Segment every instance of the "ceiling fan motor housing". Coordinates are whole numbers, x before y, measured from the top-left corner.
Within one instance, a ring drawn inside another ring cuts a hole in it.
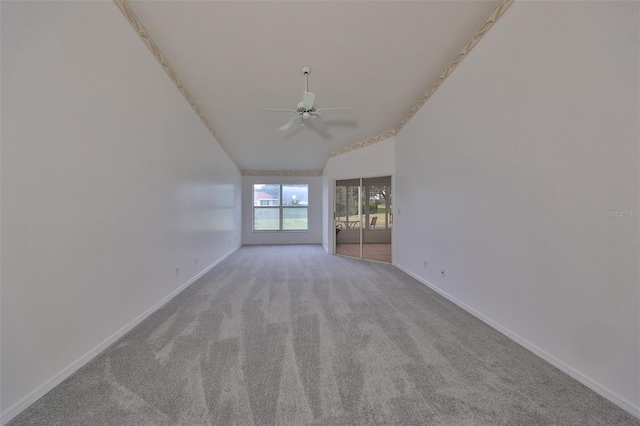
[[[297,104],[297,112],[298,112],[304,115],[304,114],[308,114],[316,112],[315,111],[315,107],[308,109],[305,108],[303,103],[302,101]]]

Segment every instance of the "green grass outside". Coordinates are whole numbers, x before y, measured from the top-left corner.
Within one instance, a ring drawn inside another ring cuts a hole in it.
[[[385,218],[386,206],[384,203],[380,203],[376,213],[369,213],[369,225],[374,216],[378,218],[376,224],[375,229],[384,229],[385,225]],[[345,216],[339,216],[336,220],[336,225],[342,221],[346,220]],[[358,215],[356,214],[354,215],[349,215],[349,221],[358,220]],[[392,226],[391,220],[393,219],[389,215],[389,222],[388,227],[391,228]],[[363,209],[363,221],[366,217],[364,210]],[[341,224],[344,226],[344,223]]]
[[[279,209],[254,209],[254,230],[259,231],[265,231],[272,230],[276,231],[280,230]],[[308,230],[308,222],[307,215],[308,209],[304,208],[283,208],[283,230]]]
[[[379,228],[384,229],[385,223],[385,211],[379,212],[377,213],[369,213],[369,224],[373,217],[378,217],[376,224],[375,229]],[[349,217],[349,221],[355,220],[359,220],[357,215],[350,216]],[[344,216],[337,218],[336,224],[341,223],[340,221],[346,220]],[[365,214],[363,214],[363,220],[367,220]],[[389,223],[388,226],[390,228],[392,227],[392,223]],[[391,220],[391,217],[388,218]],[[343,225],[344,227],[344,222]]]

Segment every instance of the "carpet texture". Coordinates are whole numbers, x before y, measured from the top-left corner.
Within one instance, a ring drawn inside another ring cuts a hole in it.
[[[367,424],[430,425],[640,425],[638,420],[400,271],[389,265],[327,255],[321,246],[250,246],[241,248],[11,422],[11,426],[26,425],[344,425]]]

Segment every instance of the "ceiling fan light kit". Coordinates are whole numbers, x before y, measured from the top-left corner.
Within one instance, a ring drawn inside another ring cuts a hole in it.
[[[305,89],[303,93],[302,101],[299,102],[295,110],[287,109],[283,109],[263,108],[262,111],[280,112],[284,112],[296,114],[297,115],[278,129],[282,131],[288,130],[295,122],[299,120],[302,127],[305,120],[319,117],[322,115],[319,111],[336,110],[348,110],[352,107],[345,107],[323,108],[315,109],[315,99],[316,95],[308,91],[308,77],[311,71],[310,66],[302,66],[301,71],[305,79]]]

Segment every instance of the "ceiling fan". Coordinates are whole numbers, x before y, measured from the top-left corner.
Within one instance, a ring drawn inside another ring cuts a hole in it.
[[[303,93],[303,100],[299,102],[295,110],[287,109],[281,109],[263,108],[262,111],[286,112],[295,114],[296,116],[283,125],[279,130],[284,131],[290,128],[296,121],[300,121],[301,126],[303,126],[305,120],[316,118],[322,115],[320,111],[339,110],[348,110],[352,108],[350,107],[318,108],[317,110],[314,105],[316,95],[308,91],[308,76],[311,70],[309,66],[302,66],[301,71],[305,78],[305,90]]]

